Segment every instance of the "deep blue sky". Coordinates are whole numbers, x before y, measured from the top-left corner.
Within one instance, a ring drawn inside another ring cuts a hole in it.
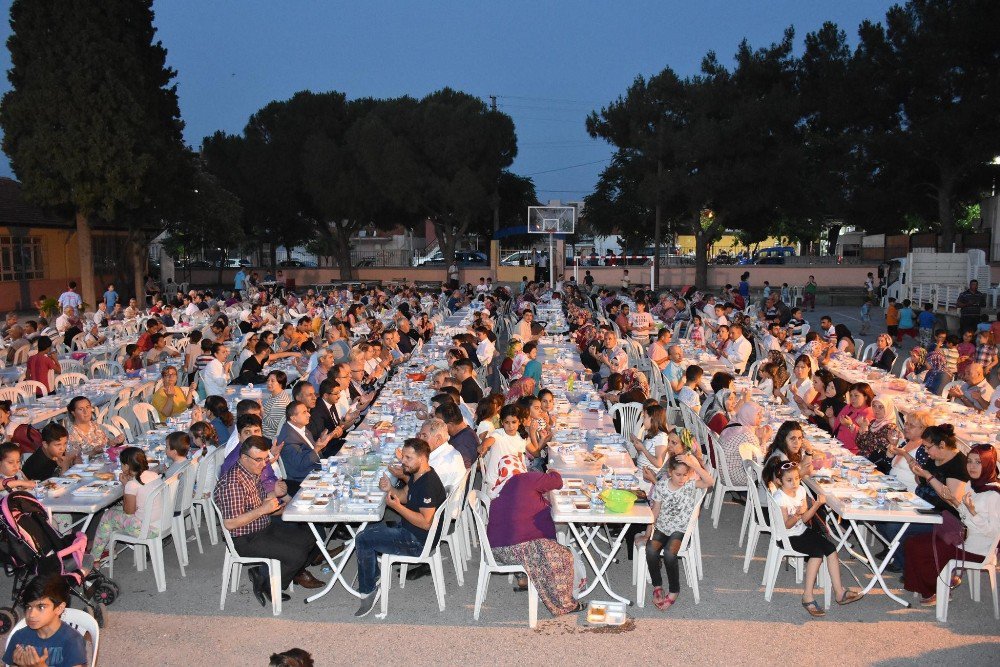
[[[805,34],[832,20],[854,38],[861,19],[883,20],[889,0],[669,0],[638,2],[455,1],[431,2],[368,0],[362,2],[247,0],[157,0],[154,5],[159,38],[168,50],[168,64],[175,68],[187,142],[196,147],[213,131],[240,132],[250,114],[270,101],[289,97],[298,90],[339,90],[351,97],[422,96],[446,85],[482,97],[498,95],[500,108],[515,119],[520,153],[512,169],[534,178],[541,201],[578,199],[591,190],[603,165],[568,166],[607,160],[612,151],[605,143],[590,139],[583,126],[587,113],[617,98],[637,75],[652,75],[669,66],[682,75],[695,74],[706,51],[715,50],[726,64],[744,36],[755,48],[780,40],[784,27],[794,26],[799,50]],[[0,48],[0,68],[9,69],[9,53]],[[5,157],[0,155],[0,175],[12,175]],[[10,27],[3,19],[0,35],[5,42]],[[4,18],[9,15],[9,0],[0,0]],[[2,78],[0,93],[10,85]]]

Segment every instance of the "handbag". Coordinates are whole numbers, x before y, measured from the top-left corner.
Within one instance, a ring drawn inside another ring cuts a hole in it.
[[[946,544],[957,547],[963,545],[966,537],[966,528],[959,518],[953,513],[945,510],[942,514],[942,523],[934,526],[933,533],[935,538]]]

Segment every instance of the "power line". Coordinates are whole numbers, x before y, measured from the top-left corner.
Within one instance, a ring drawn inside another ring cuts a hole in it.
[[[605,158],[605,159],[588,162],[557,168],[546,170],[525,174],[525,176],[531,176],[567,170],[580,167],[609,162],[613,158]]]

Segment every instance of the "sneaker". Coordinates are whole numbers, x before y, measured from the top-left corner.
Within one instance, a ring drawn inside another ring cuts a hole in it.
[[[360,618],[369,614],[374,608],[379,599],[380,590],[378,588],[369,594],[364,598],[363,597],[361,604],[355,613],[355,617]]]

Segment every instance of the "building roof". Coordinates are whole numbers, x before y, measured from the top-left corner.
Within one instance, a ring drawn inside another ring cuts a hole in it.
[[[56,227],[60,228],[75,227],[75,222],[70,219],[64,218],[26,201],[21,190],[21,184],[13,179],[0,177],[0,226],[15,227]]]

